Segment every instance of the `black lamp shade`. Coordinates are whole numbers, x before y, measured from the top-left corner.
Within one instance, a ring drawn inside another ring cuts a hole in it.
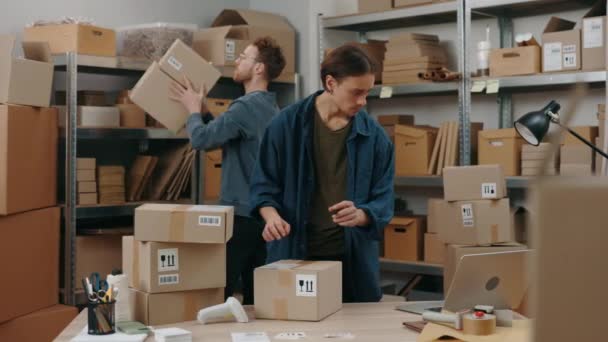
[[[560,110],[560,105],[554,101],[552,101],[540,111],[531,112],[523,116],[514,122],[514,127],[519,135],[531,145],[538,146],[548,131],[552,117],[548,115],[549,112],[556,113]]]

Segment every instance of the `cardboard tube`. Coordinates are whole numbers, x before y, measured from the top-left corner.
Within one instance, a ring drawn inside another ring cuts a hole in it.
[[[478,317],[473,314],[467,314],[463,316],[463,330],[464,334],[479,336],[485,336],[490,335],[495,333],[496,327],[496,318],[494,315],[484,314],[482,316]]]

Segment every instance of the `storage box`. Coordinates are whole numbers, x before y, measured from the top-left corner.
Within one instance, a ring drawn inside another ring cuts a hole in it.
[[[59,297],[59,258],[60,210],[56,207],[30,211],[0,218],[0,229],[3,233],[3,237],[0,241],[0,255],[1,265],[5,275],[0,283],[0,293],[6,294],[0,307],[0,322],[4,322],[17,317],[57,304]]]
[[[120,127],[129,128],[146,128],[146,122],[145,111],[138,106],[134,104],[119,104],[115,106],[118,108],[120,117]]]
[[[83,91],[77,91],[77,106],[107,106],[106,93],[103,91],[94,91],[87,90]],[[66,95],[66,91],[55,91],[55,99],[54,103],[57,105],[65,105],[67,102]]]
[[[448,244],[487,245],[498,243],[512,242],[515,238],[511,220],[509,205],[509,198],[497,200],[484,200],[470,201],[442,202],[437,219],[437,223],[439,238],[444,242]]]
[[[114,270],[122,268],[122,236],[118,235],[101,235],[97,236],[76,236],[76,257],[75,287],[78,291],[82,289],[82,284],[81,280],[85,277],[89,277],[92,272],[97,272],[104,278]]]
[[[58,305],[53,306],[22,316],[0,325],[0,340],[5,341],[34,342],[49,341],[53,341],[73,319],[77,316],[78,312],[77,308],[72,306]]]
[[[499,49],[491,49],[489,62],[490,72],[490,76],[495,77],[505,76],[526,75],[540,73],[541,69],[541,48],[538,46],[527,46],[521,47]]]
[[[606,19],[606,0],[601,0],[596,2],[594,6],[584,15],[582,24],[582,69],[588,71],[605,69],[606,61],[605,48],[606,40],[605,33],[607,20]]]
[[[226,244],[166,243],[137,241],[131,236],[124,236],[123,241],[123,270],[129,277],[129,286],[141,291],[149,293],[160,293],[226,287]]]
[[[242,9],[224,9],[216,18],[210,28],[196,32],[194,36],[193,48],[203,57],[217,66],[233,66],[236,59],[243,50],[257,38],[269,36],[276,40],[282,51],[285,58],[286,64],[281,75],[287,75],[295,73],[295,31],[285,18],[274,14]]]
[[[523,250],[527,249],[527,247],[523,245],[515,243],[510,243],[508,244],[501,244],[485,247],[458,245],[448,245],[446,251],[446,255],[444,267],[444,293],[448,293],[454,274],[461,259],[465,255],[505,252]]]
[[[184,77],[189,79],[195,89],[199,89],[204,84],[209,92],[220,77],[220,73],[204,59],[178,39],[158,63],[154,62],[136,84],[130,94],[131,100],[170,130],[175,133],[183,127],[191,113],[186,110],[181,103],[169,99],[169,90],[173,81],[185,86]]]
[[[581,35],[580,29],[574,29],[577,23],[555,17],[552,17],[546,26],[542,36],[543,48],[543,72],[564,71],[581,70],[581,47],[580,43]]]
[[[597,126],[577,126],[575,127],[571,127],[571,129],[583,137],[583,138],[592,143],[594,142],[596,137],[600,134]],[[562,143],[565,145],[586,145],[572,134],[566,131],[562,132]]]
[[[515,176],[519,173],[521,162],[521,147],[525,141],[516,133],[515,129],[510,128],[506,129],[486,130],[479,132],[479,165],[496,164],[501,165],[505,176]]]
[[[185,322],[188,321],[195,321],[199,310],[211,306],[224,303],[224,288],[209,289],[179,292],[151,294],[131,288],[129,298],[132,312],[134,316],[134,320],[141,322],[146,325],[161,325]]]
[[[384,230],[384,255],[387,259],[409,261],[420,261],[423,257],[424,235],[426,229],[425,224],[425,219],[421,217],[394,217]]]
[[[95,193],[79,193],[78,196],[78,204],[81,205],[94,205],[98,204],[98,195],[95,191]]]
[[[445,254],[447,245],[439,239],[437,234],[427,233],[424,236],[424,261],[428,263],[435,264],[443,265],[445,261]]]
[[[478,200],[485,199],[499,199],[507,196],[506,183],[502,169],[500,165],[481,165],[477,166],[449,167],[443,168],[444,199],[448,201]]]
[[[384,11],[391,10],[393,6],[393,0],[358,0],[358,13],[362,13],[379,12]]]
[[[97,183],[94,181],[85,181],[83,182],[78,182],[77,185],[77,189],[78,193],[93,193],[97,192]]]
[[[77,170],[77,176],[76,174],[77,180],[78,182],[87,181],[95,181],[96,179],[96,171],[94,170]]]
[[[118,107],[98,106],[77,106],[77,123],[78,127],[88,127],[111,128],[120,127],[120,113]],[[65,127],[66,117],[67,111],[65,106],[56,106],[59,110],[59,127]]]
[[[83,55],[104,56],[116,56],[116,35],[114,30],[90,25],[80,24],[59,24],[53,25],[26,27],[24,30],[24,41],[48,42],[52,54],[63,54],[69,52],[76,52]]]
[[[429,198],[427,201],[427,233],[438,233],[438,229],[436,221],[437,220],[437,216],[442,205],[443,200],[436,198]]]
[[[96,170],[96,158],[77,158],[77,170]]]
[[[57,114],[55,110],[48,108],[36,108],[24,106],[0,105],[0,216],[35,209],[54,206],[57,200],[57,158],[58,145]]]
[[[136,240],[143,241],[172,242],[199,243],[226,243],[232,236],[233,230],[234,208],[230,206],[188,205],[166,204],[145,204],[135,209],[135,228],[134,235]]]
[[[205,171],[204,175],[205,179],[204,185],[205,189],[205,200],[218,200],[220,196],[221,188],[222,159],[222,150],[213,150],[205,153]]]
[[[588,146],[584,145],[580,145],[564,145],[560,147],[561,153],[561,165],[568,164],[574,164],[585,165],[590,168],[593,164],[593,151]]]
[[[227,111],[232,101],[232,100],[228,99],[214,98],[207,98],[207,100],[206,104],[209,111],[214,117],[217,117]]]
[[[578,164],[560,164],[560,175],[565,176],[588,176],[593,175],[593,169],[592,165]]]
[[[35,42],[23,42],[23,47],[25,58],[13,58],[14,51],[15,37],[8,35],[0,35],[0,103],[11,104],[26,105],[40,107],[49,107],[50,101],[54,68],[47,43]]]
[[[438,0],[394,0],[394,8],[405,7],[417,6],[421,5],[430,4],[437,1]]]
[[[313,261],[283,260],[257,268],[254,272],[254,285],[255,311],[257,319],[319,321],[336,312],[342,308],[342,263],[331,261]]]
[[[433,147],[437,133],[437,129],[428,127],[413,127],[401,125],[395,125],[395,167],[397,176],[422,175],[428,175],[428,168]]]
[[[377,118],[378,122],[383,126],[406,125],[413,126],[415,119],[414,115],[394,114],[389,115],[379,115]]]

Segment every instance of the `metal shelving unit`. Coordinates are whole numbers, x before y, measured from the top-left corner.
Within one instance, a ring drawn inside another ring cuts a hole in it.
[[[394,181],[396,187],[443,187],[443,178],[440,176],[417,176],[401,177],[397,176]],[[533,178],[527,177],[517,176],[515,177],[507,177],[506,182],[507,188],[512,189],[525,189]]]
[[[172,140],[188,140],[187,135],[183,132],[176,134],[173,133],[167,129],[157,128],[134,129],[132,128],[91,128],[79,127],[77,130],[78,139],[112,139],[135,140],[151,140],[155,139]],[[60,137],[66,137],[66,129],[60,129]]]

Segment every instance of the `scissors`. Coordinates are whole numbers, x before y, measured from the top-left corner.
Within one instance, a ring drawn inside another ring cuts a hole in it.
[[[108,284],[106,280],[102,278],[98,272],[93,272],[90,276],[90,281],[92,285],[93,292],[97,293],[100,298],[103,298],[108,290],[109,285]]]

